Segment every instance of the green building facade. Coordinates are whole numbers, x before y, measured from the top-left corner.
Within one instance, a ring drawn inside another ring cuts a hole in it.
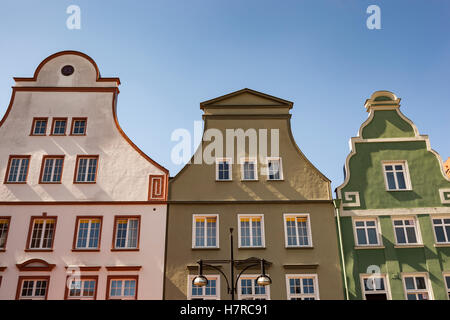
[[[400,112],[400,99],[389,91],[377,91],[366,101],[365,106],[369,116],[359,129],[358,136],[350,139],[351,151],[346,160],[345,167],[345,182],[335,190],[341,202],[337,218],[340,222],[343,263],[348,299],[392,299],[396,300],[411,299],[449,299],[450,291],[450,179],[445,175],[442,161],[439,155],[431,149],[428,136],[420,135],[414,123]]]

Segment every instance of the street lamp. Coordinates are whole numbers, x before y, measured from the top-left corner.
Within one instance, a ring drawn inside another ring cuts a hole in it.
[[[203,266],[207,266],[212,268],[220,272],[224,277],[226,281],[228,291],[231,295],[231,299],[234,300],[237,284],[242,274],[248,269],[252,267],[260,265],[261,269],[260,274],[255,281],[257,285],[262,286],[266,286],[271,284],[272,282],[271,278],[265,273],[265,265],[270,263],[264,259],[256,258],[250,258],[243,260],[234,260],[233,237],[233,228],[230,228],[230,242],[231,246],[230,255],[230,259],[226,260],[200,260],[197,262],[199,266],[198,271],[198,275],[193,278],[192,282],[193,286],[202,287],[206,286],[208,282],[207,278],[203,274]],[[227,277],[223,271],[218,267],[213,264],[225,264],[223,263],[230,264],[231,286]],[[234,271],[236,265],[247,265],[243,269],[238,275],[236,279],[234,279]]]

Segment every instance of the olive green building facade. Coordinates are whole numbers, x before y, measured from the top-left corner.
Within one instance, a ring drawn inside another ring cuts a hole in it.
[[[203,111],[204,127],[202,142],[191,160],[169,183],[169,198],[164,299],[230,299],[227,282],[231,285],[241,271],[235,295],[237,299],[343,299],[344,295],[339,258],[335,220],[330,181],[307,160],[294,141],[290,126],[292,102],[248,89],[244,89],[200,104]],[[199,271],[197,261],[202,260],[225,260],[230,258],[230,228],[234,229],[234,259],[260,258],[267,261],[266,270],[272,281],[270,286],[259,286],[254,279],[261,273],[258,265],[244,271],[245,264],[237,266],[232,280],[229,264],[216,262],[212,267],[204,266],[202,273],[208,278],[208,285],[204,287],[193,286],[192,281]]]
[[[345,182],[337,188],[337,197],[343,200],[340,209],[340,219],[347,285],[350,299],[448,299],[450,287],[450,181],[444,172],[442,160],[438,154],[431,149],[428,136],[420,135],[414,123],[400,112],[400,99],[389,91],[377,91],[364,104],[370,117],[361,125],[358,136],[350,139],[351,152],[347,157],[345,165]]]

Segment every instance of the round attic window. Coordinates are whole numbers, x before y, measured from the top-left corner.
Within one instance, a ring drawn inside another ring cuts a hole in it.
[[[68,65],[64,66],[61,70],[61,73],[65,76],[69,76],[73,74],[74,70],[74,67],[70,65]]]

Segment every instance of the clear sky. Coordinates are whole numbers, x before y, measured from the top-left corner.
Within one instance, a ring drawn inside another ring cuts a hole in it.
[[[0,112],[3,116],[9,102],[14,76],[32,76],[37,65],[49,55],[62,50],[82,51],[95,59],[104,77],[118,76],[122,82],[118,103],[119,122],[126,133],[141,149],[175,175],[182,168],[171,162],[170,153],[176,143],[170,140],[171,134],[177,128],[193,129],[194,121],[201,120],[200,102],[247,87],[294,102],[292,121],[293,133],[298,145],[311,162],[331,180],[333,189],[343,181],[343,164],[349,151],[348,140],[354,136],[367,115],[363,106],[365,100],[376,90],[390,90],[402,99],[401,111],[418,125],[420,134],[429,134],[432,148],[445,159],[450,156],[450,1],[442,0],[413,1],[315,0],[175,0],[142,1],[50,0],[2,0],[0,4]],[[70,30],[66,27],[67,7],[73,3],[81,8],[81,30]],[[374,3],[381,8],[381,30],[368,30],[366,8]]]

